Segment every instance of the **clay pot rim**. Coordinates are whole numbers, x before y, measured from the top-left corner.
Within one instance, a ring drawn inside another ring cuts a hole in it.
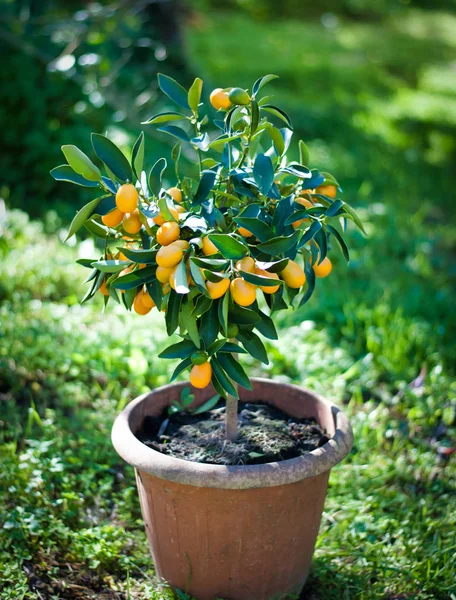
[[[294,393],[299,392],[312,397],[318,402],[324,404],[333,413],[335,433],[324,445],[303,456],[267,464],[228,466],[192,462],[165,455],[148,447],[137,439],[132,430],[130,424],[135,408],[151,396],[162,393],[171,387],[178,391],[189,385],[185,383],[168,384],[138,397],[127,405],[115,420],[112,431],[112,442],[119,455],[128,463],[140,471],[148,473],[162,479],[192,486],[227,489],[246,489],[277,486],[294,483],[327,472],[347,455],[353,445],[353,433],[347,417],[336,405],[311,391],[292,384],[277,382],[262,378],[251,378],[252,383],[265,384],[279,387],[284,394],[288,389]]]

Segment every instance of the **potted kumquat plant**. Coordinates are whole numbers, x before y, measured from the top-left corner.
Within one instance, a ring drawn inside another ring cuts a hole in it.
[[[363,229],[355,210],[339,198],[340,186],[332,174],[309,167],[309,153],[304,141],[299,141],[299,162],[288,159],[293,130],[289,115],[261,94],[264,86],[276,77],[269,74],[257,80],[250,91],[238,88],[215,89],[209,96],[213,110],[201,103],[203,83],[198,77],[188,91],[168,76],[158,75],[159,88],[180,108],[154,115],[146,122],[178,140],[172,151],[174,187],[164,187],[168,164],[161,157],[147,173],[144,169],[144,134],[140,135],[133,148],[130,162],[116,145],[103,135],[92,134],[92,147],[105,173],[74,145],[61,147],[68,163],[52,170],[53,178],[99,190],[102,194],[82,208],[71,223],[68,238],[83,226],[104,243],[101,257],[77,261],[90,270],[85,301],[97,294],[145,317],[153,310],[162,311],[167,334],[180,337],[161,353],[162,358],[179,360],[171,380],[188,373],[188,381],[167,385],[137,398],[118,416],[113,429],[113,444],[120,455],[135,468],[143,516],[158,575],[176,589],[185,589],[199,600],[271,600],[299,593],[308,575],[326,493],[330,469],[344,458],[352,446],[352,433],[345,415],[332,403],[307,390],[287,384],[249,377],[241,363],[243,354],[268,364],[267,352],[261,337],[278,339],[273,317],[277,311],[304,305],[314,292],[316,280],[330,275],[332,267],[328,254],[334,244],[349,259],[344,233],[348,219]],[[195,178],[181,176],[181,148],[186,146],[186,156],[195,156]]]

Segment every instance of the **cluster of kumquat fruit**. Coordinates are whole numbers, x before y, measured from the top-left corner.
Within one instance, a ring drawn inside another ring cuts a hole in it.
[[[167,332],[170,336],[177,331],[181,339],[164,350],[160,356],[180,360],[172,379],[190,368],[190,381],[194,387],[203,388],[211,383],[222,396],[237,396],[237,385],[250,388],[249,379],[238,359],[238,354],[247,353],[261,361],[268,363],[266,350],[258,333],[275,340],[277,335],[272,316],[276,311],[305,304],[313,293],[316,279],[328,276],[333,269],[328,254],[334,241],[348,262],[348,250],[343,237],[348,219],[363,229],[355,210],[339,198],[340,186],[332,175],[309,167],[309,152],[303,141],[299,142],[299,162],[288,159],[293,126],[287,113],[257,96],[264,85],[276,77],[271,75],[260,78],[249,91],[238,88],[217,88],[210,95],[210,104],[218,111],[210,126],[209,111],[201,102],[202,82],[198,77],[188,91],[168,76],[159,75],[159,86],[165,94],[179,106],[181,112],[168,110],[153,116],[145,124],[160,124],[159,130],[178,139],[172,153],[175,187],[164,186],[167,161],[160,158],[147,174],[144,168],[144,134],[140,135],[133,148],[130,162],[116,145],[104,135],[92,134],[94,152],[106,168],[106,174],[75,146],[61,147],[69,163],[52,170],[53,178],[103,190],[103,195],[90,202],[77,213],[70,227],[69,237],[83,225],[103,243],[104,251],[100,259],[83,259],[77,262],[92,270],[87,280],[90,285],[83,302],[100,292],[105,298],[119,303],[141,315],[146,315],[155,307],[164,313]],[[198,170],[195,177],[181,176],[181,147],[184,143],[194,155]]]

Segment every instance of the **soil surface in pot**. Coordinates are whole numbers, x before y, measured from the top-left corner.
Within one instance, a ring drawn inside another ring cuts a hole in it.
[[[291,417],[280,410],[266,404],[247,404],[239,402],[239,432],[235,441],[227,442],[224,437],[224,425],[225,407],[221,405],[211,410],[198,415],[187,413],[175,413],[169,417],[166,412],[161,417],[146,417],[141,430],[136,433],[137,438],[146,445],[164,454],[189,461],[224,465],[261,464],[294,458],[307,453],[325,444],[329,438],[314,419],[302,419]]]

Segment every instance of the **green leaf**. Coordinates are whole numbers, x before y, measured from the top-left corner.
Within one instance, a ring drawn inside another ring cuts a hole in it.
[[[173,334],[176,330],[178,326],[179,320],[180,307],[182,302],[183,296],[171,290],[169,297],[167,309],[165,317],[166,329],[169,336]]]
[[[253,168],[253,175],[256,182],[262,194],[266,195],[269,191],[274,181],[274,168],[272,162],[270,158],[264,154],[258,154],[255,160]]]
[[[220,399],[220,394],[216,394],[197,408],[193,410],[191,410],[191,414],[194,415],[198,415],[211,410],[212,409],[217,405]]]
[[[205,281],[200,269],[193,261],[194,257],[190,261],[190,271],[192,278],[197,286],[198,290],[206,296],[208,296],[208,292],[207,290]],[[205,299],[208,300],[208,298]]]
[[[266,350],[261,340],[257,335],[252,332],[240,331],[238,334],[237,338],[248,352],[251,356],[259,360],[265,364],[270,364],[267,356]]]
[[[229,311],[229,322],[239,325],[253,325],[260,321],[261,317],[253,310],[238,306],[232,306]]]
[[[141,131],[140,135],[136,141],[132,151],[132,160],[131,160],[133,171],[139,181],[141,178],[141,174],[143,169],[144,157],[144,132]]]
[[[278,339],[278,335],[273,321],[270,317],[261,311],[258,312],[261,318],[261,321],[255,324],[255,328],[265,337],[269,339],[276,340]]]
[[[281,109],[273,105],[269,104],[265,104],[260,107],[260,111],[265,111],[277,117],[287,124],[289,129],[293,130],[293,126],[291,121],[288,115]]]
[[[166,221],[173,221],[175,220],[170,210],[170,207],[168,203],[169,201],[167,197],[163,195],[158,201],[158,207],[160,211],[160,213],[165,220]]]
[[[224,390],[227,394],[232,396],[238,400],[239,396],[236,389],[223,369],[217,359],[213,356],[211,363],[213,373]]]
[[[224,336],[227,336],[228,320],[228,313],[229,303],[230,297],[228,293],[225,293],[222,299],[219,300],[218,305],[218,316],[221,327],[221,331]]]
[[[86,268],[92,268],[92,263],[96,261],[93,259],[88,259],[82,258],[77,260],[76,259],[76,263]]]
[[[288,236],[280,236],[273,238],[267,242],[260,244],[256,247],[264,253],[269,255],[276,256],[284,253],[291,249],[297,242],[300,235],[300,231],[296,231]]]
[[[103,197],[101,197],[91,201],[79,210],[76,214],[72,221],[67,235],[64,241],[66,241],[79,230],[90,217],[94,212],[97,206]]]
[[[156,279],[151,280],[153,281],[146,283],[146,287],[149,294],[152,298],[156,305],[158,311],[160,311],[162,307],[162,303],[163,295],[162,284]]]
[[[104,239],[109,235],[110,229],[95,220],[94,215],[88,220],[84,222],[84,227],[92,234],[99,238]]]
[[[216,283],[220,281],[225,278],[229,280],[230,276],[229,273],[221,273],[215,272],[205,269],[203,271],[205,277],[211,282]]]
[[[313,241],[318,245],[319,251],[319,262],[323,261],[326,257],[328,248],[327,245],[327,241],[326,232],[321,228],[315,235]]]
[[[200,268],[207,269],[215,272],[219,272],[224,270],[231,263],[227,260],[223,259],[214,259],[198,257],[192,257],[191,260],[194,264]]]
[[[98,261],[92,262],[92,266],[100,271],[107,273],[115,273],[119,272],[131,263],[129,261],[111,260],[102,260]]]
[[[269,240],[274,237],[274,233],[272,229],[268,224],[261,220],[257,218],[243,217],[236,217],[234,220],[237,224],[245,228],[252,233],[262,242],[265,242]]]
[[[92,145],[96,154],[118,179],[123,182],[128,181],[132,181],[133,176],[131,167],[126,157],[114,143],[105,136],[95,133],[91,133]]]
[[[186,265],[185,261],[181,260],[177,266],[175,272],[175,290],[177,294],[188,294],[190,290],[188,286]]]
[[[259,108],[258,103],[254,100],[252,98],[251,105],[251,116],[250,135],[251,137],[255,133],[258,127],[259,121]]]
[[[182,302],[181,311],[181,321],[185,326],[186,330],[192,341],[198,349],[201,347],[201,342],[197,325],[196,317],[193,313],[194,306],[192,301]]]
[[[310,179],[312,176],[310,169],[300,164],[295,162],[291,162],[286,166],[280,169],[280,172],[285,172],[293,175],[301,179]]]
[[[332,226],[328,224],[327,226],[326,224],[327,229],[335,238],[347,263],[348,263],[350,259],[349,256],[349,252],[344,240],[343,239],[339,232]]]
[[[155,264],[155,262],[157,251],[155,250],[139,250],[135,249],[118,247],[118,248],[127,258],[136,263],[140,263],[141,264],[146,263]]]
[[[227,342],[218,350],[218,352],[235,353],[242,354],[246,354],[247,352],[245,349],[235,343],[231,342]]]
[[[217,152],[222,152],[225,146],[225,144],[240,138],[241,133],[233,135],[228,135],[224,134],[221,136],[213,140],[207,147]]]
[[[367,235],[363,225],[357,213],[352,207],[345,203],[343,205],[344,212],[345,210],[346,215],[339,215],[341,216],[345,216],[353,221],[362,232],[366,235]]]
[[[172,111],[165,111],[167,112],[162,112],[155,115],[151,117],[146,121],[140,124],[155,124],[173,121],[185,119],[188,117],[180,113]]]
[[[255,274],[244,271],[240,271],[240,275],[244,280],[257,286],[272,287],[283,284],[282,280]]]
[[[218,335],[219,331],[218,312],[217,307],[217,303],[213,301],[208,311],[203,314],[200,319],[200,323],[199,330],[201,338],[204,342],[205,348],[208,348],[216,339]]]
[[[157,131],[168,133],[170,135],[182,141],[188,142],[189,141],[189,137],[186,131],[179,127],[171,125],[166,125],[168,126],[163,126],[157,129]]]
[[[306,243],[310,241],[322,227],[322,223],[319,221],[313,221],[313,222],[307,230],[301,239],[299,243],[299,248],[303,247]]]
[[[56,167],[50,171],[51,176],[57,181],[64,181],[72,183],[80,186],[87,187],[98,187],[99,185],[98,180],[92,181],[75,172],[69,165],[62,165],[57,167]]]
[[[167,163],[166,159],[162,157],[158,159],[151,169],[148,179],[148,183],[151,193],[155,196],[159,196],[162,186],[162,176],[165,169],[166,169]]]
[[[139,286],[152,281],[155,277],[156,267],[154,266],[152,267],[147,267],[143,269],[139,269],[126,275],[118,277],[118,278],[110,284],[116,289],[125,290],[130,290],[134,289]]]
[[[315,288],[315,283],[316,277],[313,269],[308,261],[306,261],[304,267],[305,268],[306,280],[307,289],[300,302],[299,307],[303,306],[311,297]]]
[[[284,153],[285,149],[285,144],[284,139],[279,129],[271,125],[270,125],[267,130],[273,142],[276,152],[279,157]]]
[[[327,209],[325,212],[325,216],[330,217],[334,216],[344,204],[341,200],[335,200]]]
[[[299,143],[300,163],[305,166],[309,166],[308,165],[310,161],[310,153],[308,148],[304,141],[300,140]]]
[[[188,95],[188,104],[191,109],[196,113],[198,112],[198,107],[200,100],[203,86],[203,82],[200,78],[196,78],[193,83],[189,90]]]
[[[252,90],[252,96],[255,97],[256,95],[264,85],[273,80],[278,78],[278,76],[273,74],[268,74],[258,79],[257,80],[254,84]]]
[[[160,358],[168,359],[185,358],[193,353],[197,348],[194,343],[190,340],[183,340],[183,341],[173,344],[161,352],[158,356]]]
[[[241,364],[234,358],[232,354],[224,353],[217,353],[217,360],[218,362],[230,378],[235,382],[247,389],[252,390],[252,385],[250,381]]]
[[[216,377],[214,372],[212,372],[212,375],[211,382],[215,390],[221,397],[226,399],[227,395],[227,393]]]
[[[201,178],[195,195],[193,201],[193,206],[199,205],[205,201],[209,195],[215,182],[217,175],[216,171],[210,170],[203,170],[201,174]]]
[[[80,149],[73,145],[63,145],[61,148],[70,167],[78,174],[87,180],[96,182],[101,181],[102,176],[100,171],[87,155],[83,153]]]
[[[325,179],[322,185],[334,185],[341,190],[341,186],[333,175],[327,172],[322,171],[321,174]]]
[[[180,374],[191,366],[192,366],[191,358],[187,357],[182,361],[180,362],[174,371],[170,379],[170,382],[174,381]]]
[[[217,339],[216,341],[211,344],[207,350],[209,357],[216,353],[223,347],[225,343],[225,339]]]
[[[209,238],[214,244],[225,258],[235,260],[243,258],[248,252],[247,246],[242,242],[235,238],[230,234],[209,234]]]
[[[289,261],[288,257],[277,261],[268,262],[256,261],[257,266],[261,269],[266,270],[272,273],[278,273],[282,271],[287,265]]]
[[[163,93],[164,93],[173,101],[180,106],[186,109],[190,108],[188,100],[188,94],[186,90],[176,81],[172,78],[159,72],[158,77],[158,84]]]

